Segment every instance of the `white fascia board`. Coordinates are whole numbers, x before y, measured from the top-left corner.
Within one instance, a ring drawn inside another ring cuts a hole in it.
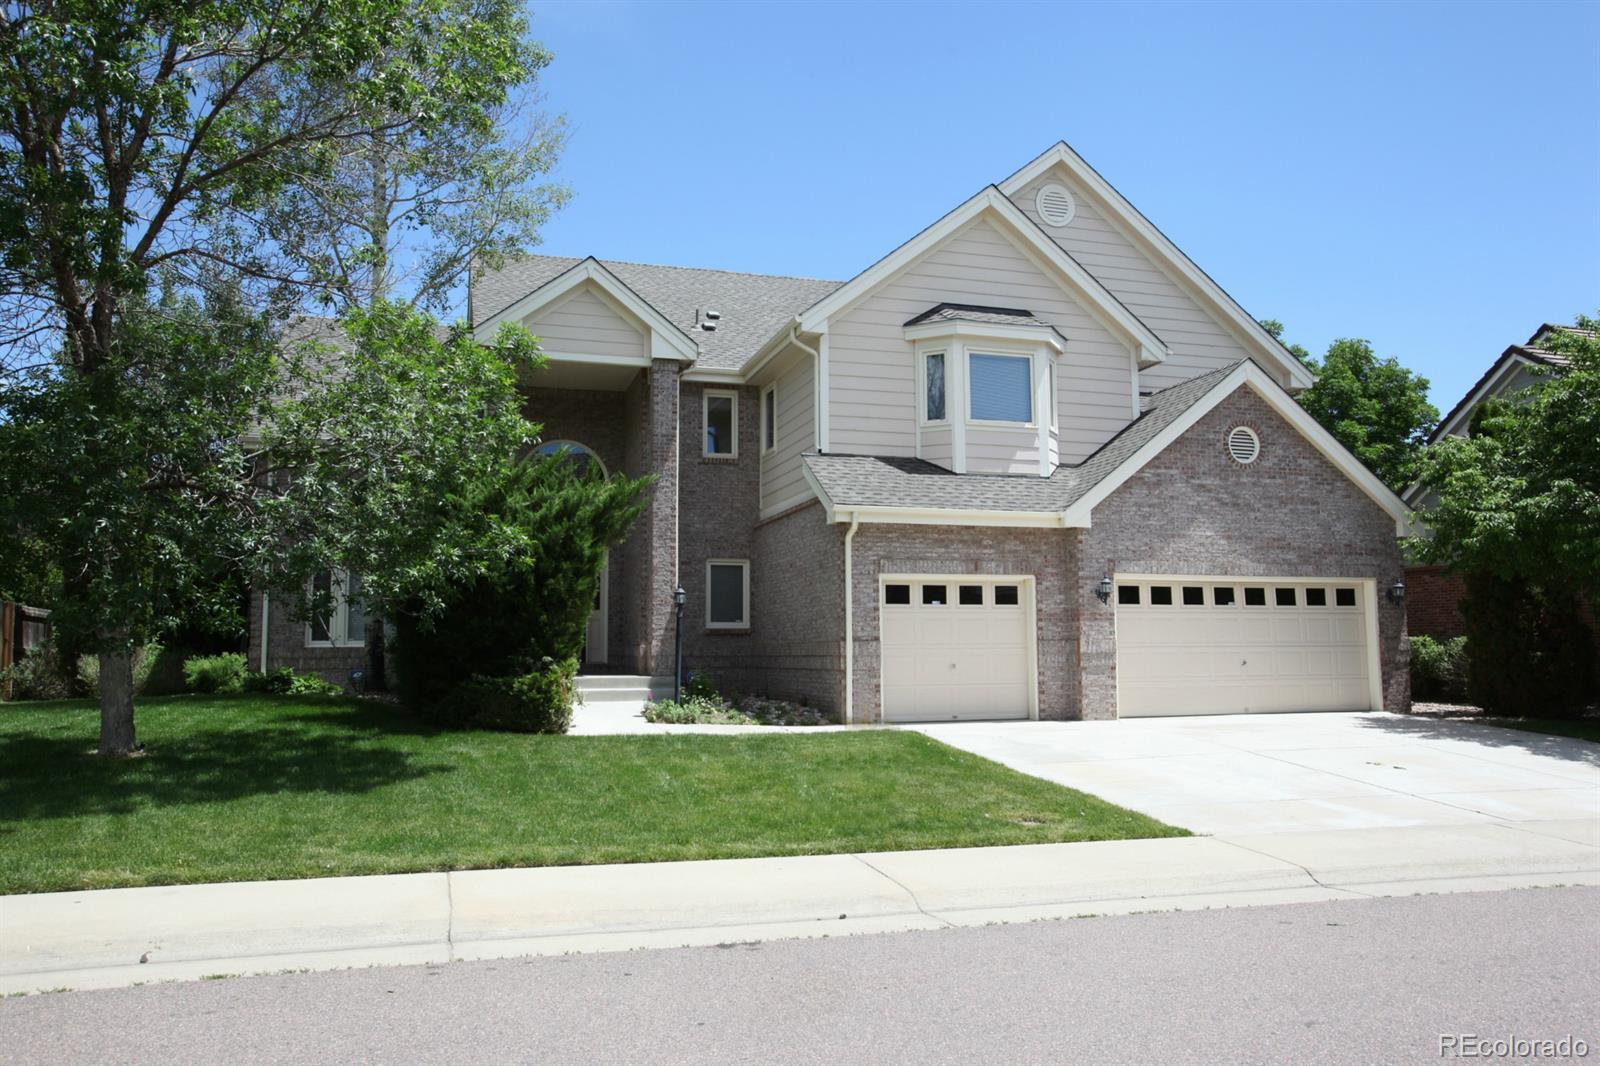
[[[944,320],[905,327],[903,331],[906,340],[911,341],[952,338],[1017,341],[1031,346],[1046,346],[1059,355],[1065,350],[1061,334],[1051,327],[1040,325],[1010,325],[958,320]]]
[[[697,382],[729,386],[742,386],[746,380],[745,375],[737,370],[703,368],[696,366],[684,371],[680,376],[680,380],[688,382]]]
[[[1221,381],[1174,422],[1115,469],[1068,509],[1065,516],[1069,525],[1089,526],[1092,510],[1242,385],[1250,388],[1330,462],[1395,519],[1397,535],[1409,535],[1415,531],[1411,509],[1293,399],[1279,384],[1252,362],[1245,362]]]
[[[801,462],[801,470],[806,482],[823,506],[825,513],[825,521],[830,524],[839,521],[836,515],[835,507],[831,498],[825,491],[802,455]]]
[[[598,260],[588,257],[514,303],[479,323],[473,330],[474,337],[481,343],[489,342],[502,322],[517,322],[560,299],[585,283],[592,283],[649,329],[651,358],[671,359],[691,363],[699,356],[696,342],[636,293]]]
[[[1513,350],[1502,355],[1502,365],[1492,371],[1478,387],[1462,402],[1457,404],[1446,422],[1440,424],[1430,439],[1431,443],[1455,434],[1470,423],[1471,415],[1486,399],[1500,396],[1499,390],[1507,380],[1523,367],[1533,365],[1532,361]]]
[[[1059,164],[1103,203],[1115,219],[1134,233],[1174,272],[1205,298],[1233,331],[1271,362],[1286,369],[1292,389],[1309,388],[1316,377],[1278,341],[1269,334],[1228,294],[1117,190],[1064,142],[1058,143],[1002,182],[998,188],[1008,198]]]
[[[1161,338],[1109,292],[1093,275],[1049,238],[997,188],[991,184],[832,293],[818,301],[800,315],[800,330],[813,333],[824,332],[828,319],[851,306],[906,269],[963,226],[986,213],[998,217],[1067,282],[1074,295],[1092,315],[1144,349],[1164,359],[1168,350]]]
[[[945,508],[905,508],[838,505],[830,511],[830,522],[839,523],[858,520],[862,523],[991,527],[1061,528],[1073,525],[1058,511],[1009,511]]]
[[[543,351],[542,356],[551,363],[569,363],[591,365],[630,367],[649,367],[651,359],[647,356],[609,355],[590,355],[549,351]]]

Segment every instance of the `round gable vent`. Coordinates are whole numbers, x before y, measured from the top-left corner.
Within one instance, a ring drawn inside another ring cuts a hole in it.
[[[1051,183],[1040,187],[1036,197],[1036,208],[1041,219],[1048,225],[1054,228],[1066,227],[1075,217],[1075,201],[1070,191],[1060,184]]]
[[[1226,439],[1227,452],[1233,460],[1243,465],[1251,464],[1258,458],[1260,449],[1259,439],[1254,430],[1240,425],[1229,432]]]

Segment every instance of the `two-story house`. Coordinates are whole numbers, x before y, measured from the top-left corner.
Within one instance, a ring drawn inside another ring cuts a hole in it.
[[[1315,709],[1404,708],[1408,699],[1401,558],[1396,544],[1408,509],[1297,405],[1292,395],[1313,381],[1307,369],[1066,144],[1058,144],[998,184],[988,186],[846,282],[538,255],[472,279],[470,316],[485,338],[506,320],[524,323],[541,338],[550,363],[528,389],[528,415],[544,425],[544,446],[589,456],[606,470],[657,475],[649,510],[609,562],[584,652],[591,670],[670,675],[676,588],[686,590],[682,637],[687,661],[731,688],[809,700],[851,722],[969,718],[1065,718]],[[292,663],[315,634],[274,621],[277,661]]]

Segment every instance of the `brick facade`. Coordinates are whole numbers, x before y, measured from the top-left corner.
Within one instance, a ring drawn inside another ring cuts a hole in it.
[[[1450,639],[1465,634],[1465,621],[1459,606],[1466,590],[1464,579],[1459,575],[1448,573],[1440,566],[1411,566],[1405,570],[1407,627],[1409,634],[1429,636],[1439,640]]]
[[[881,719],[879,608],[881,574],[922,574],[1032,576],[1035,580],[1040,718],[1061,719],[1077,717],[1077,612],[1069,582],[1077,570],[1078,538],[1076,530],[1031,529],[913,525],[861,525],[851,546],[854,626],[854,722],[875,722]]]
[[[333,683],[343,686],[348,684],[351,670],[366,667],[366,649],[360,646],[344,647],[312,646],[308,643],[306,622],[298,614],[298,604],[290,594],[279,593],[268,596],[267,654],[264,668],[269,671],[288,666],[298,672],[315,674]],[[263,670],[261,650],[261,617],[262,593],[258,590],[251,593],[249,599],[249,633],[246,664],[249,671]]]
[[[1116,717],[1115,605],[1100,603],[1092,588],[1106,573],[1375,578],[1384,709],[1403,712],[1410,706],[1405,607],[1392,604],[1382,592],[1403,574],[1394,520],[1254,393],[1243,388],[1223,401],[1094,509],[1091,529],[1085,530],[1074,595],[1082,618],[1080,653],[1082,708],[1084,718]],[[1224,451],[1224,436],[1239,424],[1253,428],[1260,439],[1260,457],[1248,466],[1235,463]]]

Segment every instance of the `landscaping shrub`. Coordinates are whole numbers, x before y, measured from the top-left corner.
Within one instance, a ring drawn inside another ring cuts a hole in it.
[[[1570,591],[1545,589],[1484,574],[1468,574],[1462,608],[1466,629],[1467,691],[1471,702],[1494,714],[1516,717],[1572,718],[1581,715],[1598,699],[1594,634],[1583,618],[1580,600]]]
[[[559,661],[547,660],[534,670],[514,677],[476,677],[453,687],[447,697],[426,707],[423,713],[437,723],[453,727],[471,727],[530,733],[563,734],[570,728],[578,663],[574,657]]]
[[[146,688],[163,649],[160,644],[152,643],[134,649],[132,660],[133,690],[136,696],[146,694]],[[85,694],[91,698],[99,698],[99,658],[97,654],[89,653],[78,656],[76,664],[77,679]]]
[[[281,667],[264,673],[256,672],[245,673],[242,679],[242,691],[261,694],[307,696],[335,696],[344,694],[342,688],[316,675],[298,673],[288,667]]]
[[[67,699],[74,695],[71,681],[61,668],[60,659],[53,645],[47,645],[21,658],[0,673],[0,692],[4,692],[4,684],[10,682],[12,701]]]
[[[707,724],[740,725],[756,724],[754,720],[741,712],[732,705],[716,696],[694,695],[684,692],[678,701],[668,699],[648,701],[643,709],[643,717],[649,722],[667,724]]]
[[[690,671],[682,690],[682,695],[710,700],[721,700],[721,695],[711,675],[703,671]]]
[[[645,479],[602,478],[576,468],[568,458],[560,455],[521,462],[503,484],[482,489],[469,504],[510,528],[529,531],[528,540],[514,556],[490,562],[480,578],[447,591],[442,608],[425,614],[418,604],[396,611],[389,662],[401,701],[423,715],[445,723],[487,725],[491,720],[508,722],[504,729],[544,729],[555,724],[539,709],[551,700],[549,692],[563,687],[551,666],[579,659],[608,548],[620,541],[642,510]],[[481,713],[472,709],[487,700],[495,709]]]
[[[819,709],[791,701],[752,695],[741,697],[738,702],[739,710],[759,724],[781,726],[811,726],[832,724],[833,720],[829,715]]]
[[[1411,637],[1411,657],[1410,666],[1413,700],[1458,703],[1467,701],[1467,642],[1465,637],[1458,637],[1441,642],[1425,635]]]
[[[192,657],[186,660],[183,667],[184,678],[188,690],[199,693],[236,693],[242,691],[246,669],[246,660],[244,655],[237,653],[224,653],[217,655]]]

